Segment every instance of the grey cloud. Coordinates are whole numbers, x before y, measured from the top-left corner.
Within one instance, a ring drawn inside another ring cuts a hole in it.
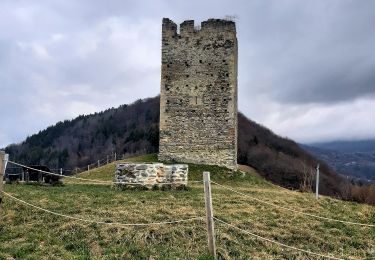
[[[375,35],[372,28],[375,23],[375,2],[370,0],[359,1],[343,0],[319,1],[279,0],[225,1],[150,1],[96,0],[70,1],[66,0],[18,1],[5,0],[0,2],[0,70],[1,110],[7,110],[7,114],[1,118],[3,123],[0,127],[0,146],[23,140],[26,136],[55,122],[81,114],[96,111],[158,94],[160,78],[160,38],[162,17],[168,17],[179,23],[187,19],[194,19],[197,24],[210,17],[223,18],[227,15],[237,15],[237,27],[239,43],[239,100],[240,110],[253,119],[268,126],[284,135],[301,140],[312,140],[333,137],[335,132],[341,140],[346,132],[331,125],[329,135],[303,128],[303,124],[318,127],[335,117],[346,117],[345,126],[349,126],[355,118],[350,111],[360,111],[362,118],[374,117],[372,112],[356,108],[356,104],[371,104],[375,97]],[[373,129],[368,126],[359,130],[351,129],[351,134],[366,137],[372,135]],[[325,122],[311,120],[314,115],[310,112],[329,113]],[[360,103],[365,99],[370,101]]]
[[[309,102],[316,103],[332,103],[350,100],[375,94],[375,82],[374,78],[375,66],[375,35],[371,33],[373,24],[375,24],[375,3],[367,1],[358,2],[354,1],[319,1],[311,2],[302,1],[298,4],[284,8],[272,8],[265,17],[251,23],[247,35],[247,39],[251,47],[245,46],[241,48],[249,60],[242,60],[242,73],[246,73],[243,68],[248,68],[247,73],[252,74],[250,78],[245,79],[250,88],[268,94],[280,102],[303,103]]]

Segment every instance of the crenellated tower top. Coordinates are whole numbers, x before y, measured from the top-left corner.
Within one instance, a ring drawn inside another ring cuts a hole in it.
[[[236,33],[235,22],[230,20],[222,19],[209,19],[205,21],[201,22],[200,27],[195,27],[194,20],[186,20],[179,25],[179,29],[177,24],[168,18],[163,18],[162,25],[162,33],[163,37],[169,37],[178,38],[188,36],[192,34],[199,34],[200,32],[204,32],[209,30],[231,31],[235,34]],[[177,32],[180,31],[180,33]]]

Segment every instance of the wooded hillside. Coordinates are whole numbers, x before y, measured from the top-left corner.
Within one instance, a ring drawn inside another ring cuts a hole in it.
[[[109,154],[116,153],[128,156],[158,152],[159,128],[159,97],[136,101],[132,104],[109,109],[102,112],[78,117],[74,119],[61,122],[29,137],[20,144],[7,146],[6,152],[10,154],[12,160],[27,164],[42,164],[54,168],[70,168],[86,166]],[[351,184],[328,167],[324,162],[320,161],[305,151],[294,141],[278,136],[268,129],[248,119],[239,112],[238,149],[238,162],[253,167],[265,178],[284,187],[309,191],[314,188],[315,183],[314,178],[316,164],[320,162],[321,176],[321,193],[328,195],[351,199],[353,194]]]

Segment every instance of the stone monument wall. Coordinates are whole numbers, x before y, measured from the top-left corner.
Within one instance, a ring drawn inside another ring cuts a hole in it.
[[[169,187],[187,186],[188,178],[188,165],[182,164],[169,165],[165,165],[162,163],[126,163],[122,164],[117,164],[116,167],[115,178],[115,182],[116,186],[134,186],[136,187],[140,185],[149,188],[151,188],[155,186],[160,187],[168,186]]]

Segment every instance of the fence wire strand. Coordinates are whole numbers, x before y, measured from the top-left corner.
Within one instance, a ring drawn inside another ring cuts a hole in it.
[[[305,212],[297,210],[282,206],[269,202],[265,201],[235,190],[227,186],[211,181],[213,183],[218,186],[231,191],[240,195],[250,198],[259,202],[265,204],[282,209],[288,211],[312,217],[319,219],[330,221],[337,222],[345,224],[355,225],[369,227],[375,227],[375,224],[371,224],[361,223],[349,221],[334,219]]]
[[[37,169],[24,165],[12,161],[8,161],[9,163],[35,171],[36,171],[50,175],[57,176],[59,177],[72,179],[84,181],[96,183],[109,184],[114,184],[133,185],[145,185],[141,183],[125,182],[118,182],[101,180],[93,179],[89,179],[77,177],[70,176],[57,174],[55,173],[45,171]],[[176,183],[166,182],[164,183],[159,183],[157,184],[170,185],[175,185],[180,183]],[[200,183],[204,181],[189,181],[187,182],[194,183]]]
[[[20,166],[21,167],[26,168],[30,170],[36,171],[50,175],[66,178],[74,179],[79,180],[87,181],[91,182],[106,183],[112,183],[114,182],[101,180],[89,179],[83,178],[70,176],[57,174],[50,172],[45,171],[43,170],[37,169],[24,165],[12,161],[8,161],[9,163]]]
[[[343,260],[343,258],[338,258],[333,256],[325,255],[313,252],[308,250],[302,249],[292,246],[287,245],[277,241],[275,241],[271,239],[265,238],[246,230],[240,228],[236,226],[221,220],[215,217],[212,218],[219,222],[226,225],[250,235],[259,239],[262,240],[272,243],[291,249],[309,254],[313,255],[330,259],[341,260]]]
[[[161,222],[145,223],[124,223],[112,222],[96,221],[72,216],[59,213],[49,210],[42,208],[15,197],[10,194],[3,191],[2,191],[4,195],[5,195],[19,202],[39,210],[42,211],[58,216],[66,218],[85,222],[95,224],[109,225],[124,226],[148,226],[157,225],[174,224],[196,220],[203,220],[203,217],[196,217],[185,219],[170,221]]]

